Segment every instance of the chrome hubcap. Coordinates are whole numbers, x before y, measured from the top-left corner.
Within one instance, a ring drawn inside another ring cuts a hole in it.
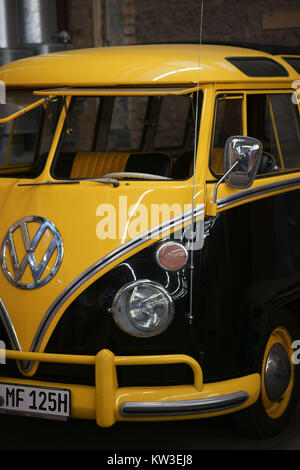
[[[266,361],[265,372],[265,388],[269,399],[274,402],[279,402],[282,396],[286,390],[289,384],[291,377],[291,366],[289,357],[284,347],[280,343],[276,343],[271,348]]]

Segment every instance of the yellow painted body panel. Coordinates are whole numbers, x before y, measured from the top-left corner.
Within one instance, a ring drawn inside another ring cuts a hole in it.
[[[199,54],[199,45],[148,45],[144,46],[121,46],[59,52],[20,60],[0,68],[0,79],[10,86],[45,87],[76,86],[149,85],[198,83],[198,75],[201,82],[211,83],[216,82],[270,82],[270,78],[263,79],[254,77],[248,77],[227,61],[225,57],[274,57],[259,51],[231,46],[201,45]],[[275,57],[289,72],[291,81],[295,80],[300,77],[288,64],[279,57]],[[287,77],[279,77],[272,79],[275,83],[283,81]],[[199,57],[200,59],[200,75],[199,72]]]
[[[75,279],[92,265],[130,239],[130,233],[134,228],[141,204],[149,208],[151,204],[174,204],[179,203],[189,205],[192,200],[192,185],[185,182],[152,182],[149,189],[149,182],[135,182],[128,184],[121,182],[119,188],[95,182],[84,181],[79,184],[69,185],[17,186],[29,180],[2,179],[0,186],[0,207],[3,223],[0,228],[0,237],[2,241],[10,226],[23,217],[33,215],[45,217],[55,225],[63,240],[64,246],[63,261],[55,277],[43,287],[25,293],[8,282],[1,269],[0,276],[1,296],[12,321],[23,350],[29,350],[41,322],[47,310],[59,295]],[[98,239],[97,234],[97,223],[101,220],[97,213],[97,209],[100,204],[109,204],[116,208],[117,213],[116,226],[117,239]],[[25,253],[22,240],[16,240],[16,249],[21,253],[20,260]],[[148,227],[144,226],[140,233],[147,232],[151,227],[150,211],[149,214]],[[198,194],[198,203],[204,203],[204,190]],[[49,245],[46,237],[42,246],[44,253]],[[48,332],[47,338],[62,313],[62,310]],[[125,204],[128,209],[132,208],[128,218],[125,214]],[[79,290],[83,290],[88,286],[84,284]],[[88,285],[96,279],[92,278]],[[170,219],[167,214],[165,221]],[[105,271],[112,268],[111,264]],[[118,259],[114,264],[122,260]],[[98,277],[104,273],[100,272]]]

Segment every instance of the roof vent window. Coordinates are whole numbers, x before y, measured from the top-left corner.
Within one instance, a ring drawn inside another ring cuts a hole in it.
[[[262,57],[229,57],[225,59],[228,61],[249,77],[280,77],[289,76],[287,71],[282,65],[271,59]]]

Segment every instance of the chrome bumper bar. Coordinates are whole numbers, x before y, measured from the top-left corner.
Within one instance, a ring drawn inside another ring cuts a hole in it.
[[[123,402],[120,406],[119,410],[121,415],[125,417],[144,417],[167,416],[173,416],[192,415],[204,413],[215,412],[235,407],[244,403],[249,397],[249,393],[242,391],[216,397],[195,400],[177,401],[143,402]]]

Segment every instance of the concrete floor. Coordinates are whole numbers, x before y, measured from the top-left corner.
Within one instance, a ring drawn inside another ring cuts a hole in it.
[[[104,450],[134,450],[138,451],[147,450],[209,450],[300,450],[300,406],[297,411],[288,428],[281,434],[273,438],[265,440],[249,439],[237,435],[231,425],[231,420],[227,416],[195,421],[194,420],[177,422],[147,423],[117,423],[114,427],[106,429],[99,428],[94,422],[77,420],[62,422],[31,418],[23,418],[12,416],[0,415],[0,450]]]

